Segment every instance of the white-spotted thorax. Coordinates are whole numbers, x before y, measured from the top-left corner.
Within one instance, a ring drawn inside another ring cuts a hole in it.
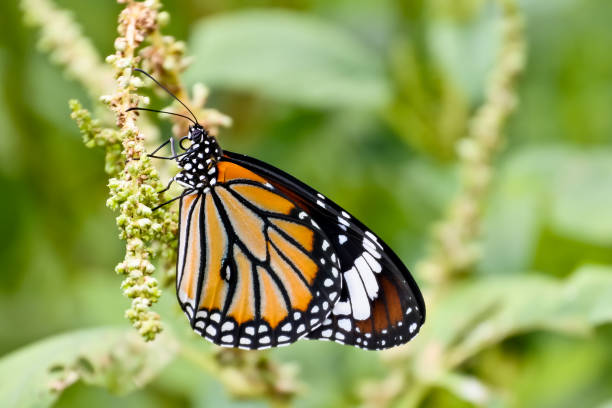
[[[222,151],[215,137],[209,134],[201,125],[197,124],[189,127],[189,135],[181,140],[180,146],[185,152],[178,161],[178,165],[182,169],[174,178],[179,184],[186,188],[197,190],[202,190],[203,193],[207,193],[217,182],[218,173],[217,166],[217,162],[222,158]],[[184,147],[182,142],[187,140],[191,141],[191,145]]]

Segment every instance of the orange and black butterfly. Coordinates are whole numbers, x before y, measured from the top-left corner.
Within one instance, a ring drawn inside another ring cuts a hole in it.
[[[188,135],[180,140],[181,153],[176,155],[172,139],[160,146],[150,157],[176,160],[181,170],[172,180],[185,187],[180,199],[180,228],[176,283],[178,300],[192,327],[199,334],[219,346],[259,349],[288,345],[302,338],[334,341],[367,349],[385,349],[405,343],[417,334],[425,319],[425,305],[418,286],[396,254],[375,234],[331,200],[283,171],[253,158],[222,150],[215,139],[194,119],[183,116],[193,122]],[[154,156],[168,142],[172,149],[172,157]]]

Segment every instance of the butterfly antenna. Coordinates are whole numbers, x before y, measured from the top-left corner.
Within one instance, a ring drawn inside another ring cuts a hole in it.
[[[175,95],[163,85],[147,72],[139,68],[134,68],[134,70],[141,73],[145,75],[153,81],[170,95],[183,106],[184,106],[187,111],[191,114],[194,119],[196,124],[199,123],[196,117],[192,111]]]
[[[198,124],[193,119],[187,116],[180,114],[172,112],[159,110],[152,109],[139,107],[133,107],[128,109],[127,108],[126,112],[133,111],[146,111],[158,113],[168,114],[181,117],[186,119],[190,121],[195,124]]]

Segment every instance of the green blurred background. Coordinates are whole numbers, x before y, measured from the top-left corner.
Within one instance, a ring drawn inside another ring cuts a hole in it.
[[[233,127],[220,131],[221,146],[267,161],[302,179],[354,213],[388,242],[410,268],[425,255],[433,223],[442,217],[458,186],[455,140],[466,135],[471,115],[483,100],[487,79],[500,47],[500,10],[493,2],[473,0],[383,1],[349,0],[165,0],[164,7],[172,17],[164,32],[186,41],[194,62],[184,77],[187,82],[204,81],[212,90],[208,104],[233,118]],[[547,293],[529,293],[529,282],[557,278],[566,293],[572,293],[573,272],[596,269],[603,283],[612,271],[612,2],[605,0],[520,0],[525,20],[528,62],[518,89],[520,104],[506,129],[507,143],[495,163],[496,174],[485,211],[482,254],[471,281],[525,277],[526,286],[511,293],[512,300],[541,299],[542,304],[522,304],[516,315],[529,315],[547,308]],[[102,150],[84,148],[76,124],[69,118],[68,100],[75,97],[90,105],[86,91],[36,48],[38,30],[25,27],[18,2],[5,1],[0,4],[0,186],[0,261],[0,357],[45,337],[77,329],[110,325],[129,328],[122,312],[130,305],[119,289],[120,279],[112,270],[123,255],[112,212],[104,206],[108,191]],[[612,405],[612,326],[612,286],[600,284],[595,306],[573,320],[583,331],[552,322],[511,334],[484,346],[457,369],[486,383],[497,396],[481,403],[488,406],[595,407]],[[361,405],[368,388],[363,382],[383,380],[392,368],[375,353],[322,342],[302,342],[270,354],[278,361],[295,363],[305,387],[294,402],[301,407]],[[233,400],[213,377],[178,357],[145,387],[120,397],[100,388],[77,383],[59,396],[57,407],[264,406],[263,402]],[[71,10],[102,56],[112,53],[120,4],[110,1],[55,0],[58,6]],[[462,407],[476,404],[446,384],[437,384],[421,399],[421,406]],[[168,287],[157,309],[166,326],[188,338],[187,326]],[[457,315],[469,311],[487,285],[454,309]],[[434,327],[449,325],[458,317],[448,314],[426,322]],[[197,341],[193,347],[207,353],[212,347]],[[169,124],[159,122],[168,135]]]

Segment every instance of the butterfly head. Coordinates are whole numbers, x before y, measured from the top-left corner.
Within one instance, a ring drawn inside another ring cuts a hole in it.
[[[195,124],[190,126],[189,129],[189,133],[187,137],[192,143],[199,143],[203,142],[204,139],[210,137],[209,133],[207,131],[203,126],[198,123]]]

